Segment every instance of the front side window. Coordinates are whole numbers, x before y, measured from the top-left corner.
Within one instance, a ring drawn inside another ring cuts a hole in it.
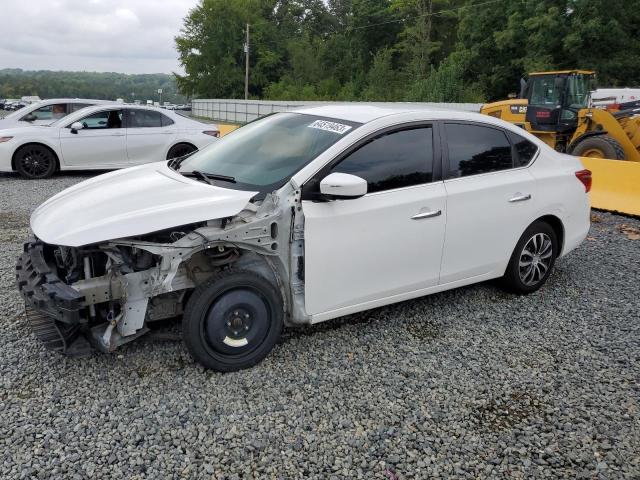
[[[68,111],[67,104],[54,104],[41,107],[22,117],[21,120],[26,121],[45,120],[49,120],[54,121],[65,117],[69,113]]]
[[[445,125],[448,148],[449,164],[449,170],[447,178],[455,178],[509,169],[513,167],[513,163],[511,145],[505,133],[501,130],[494,128],[477,125],[449,123]]]
[[[304,114],[288,112],[268,116],[247,124],[187,158],[180,165],[179,172],[186,174],[195,170],[209,174],[234,178],[232,184],[226,183],[222,186],[267,192],[280,187],[302,168],[331,146],[358,127],[359,123]]]
[[[368,184],[368,193],[417,185],[431,182],[433,178],[433,136],[431,127],[420,127],[387,133],[372,140],[352,153],[333,168],[331,172],[347,173],[366,179]]]
[[[162,116],[160,112],[139,109],[128,110],[128,128],[154,128],[162,127]]]
[[[123,110],[111,110],[107,111],[103,111],[95,113],[85,117],[79,121],[83,124],[84,129],[94,130],[103,129],[107,129],[122,128]]]

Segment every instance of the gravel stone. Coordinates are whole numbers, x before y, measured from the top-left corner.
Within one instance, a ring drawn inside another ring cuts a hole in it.
[[[559,261],[546,287],[529,297],[505,294],[492,283],[471,286],[346,317],[312,327],[287,330],[270,356],[255,368],[232,374],[209,373],[194,363],[181,343],[145,337],[123,347],[117,354],[74,359],[46,351],[31,334],[23,316],[23,304],[14,285],[14,262],[28,233],[29,213],[49,196],[91,176],[87,174],[59,175],[43,181],[25,181],[14,175],[0,175],[0,472],[0,478],[138,478],[247,479],[251,478],[360,479],[489,478],[640,478],[640,241],[629,239],[620,228],[621,224],[640,229],[640,220],[595,211],[589,239],[576,251]]]

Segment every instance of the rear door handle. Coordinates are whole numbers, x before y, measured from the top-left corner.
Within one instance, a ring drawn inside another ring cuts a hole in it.
[[[416,220],[436,217],[441,215],[441,210],[436,210],[438,211],[431,211],[427,212],[419,213],[410,218]]]
[[[526,194],[528,195],[518,195],[510,199],[509,200],[510,203],[520,202],[530,200],[531,198],[531,194]]]

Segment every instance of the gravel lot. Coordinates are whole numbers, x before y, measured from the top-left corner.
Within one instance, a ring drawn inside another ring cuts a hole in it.
[[[29,212],[48,197],[88,176],[68,175],[31,183],[8,174],[0,177],[0,478],[385,478],[389,480],[407,478],[640,478],[640,240],[631,240],[619,228],[623,224],[640,229],[640,221],[596,212],[590,237],[580,249],[559,262],[547,288],[526,298],[509,295],[486,283],[351,316],[312,328],[289,331],[265,362],[250,370],[231,374],[210,373],[195,365],[180,342],[143,338],[114,354],[81,359],[67,359],[44,350],[30,334],[22,314],[22,303],[13,284],[13,262],[27,233]]]

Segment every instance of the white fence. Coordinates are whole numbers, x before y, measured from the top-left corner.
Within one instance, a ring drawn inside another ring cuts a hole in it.
[[[236,123],[240,124],[248,122],[267,114],[292,110],[304,107],[336,104],[343,104],[385,106],[394,106],[414,109],[419,108],[436,108],[476,112],[480,110],[481,104],[467,103],[436,103],[402,102],[326,102],[304,101],[269,101],[247,100],[213,99],[193,99],[192,104],[192,115],[222,122]]]

